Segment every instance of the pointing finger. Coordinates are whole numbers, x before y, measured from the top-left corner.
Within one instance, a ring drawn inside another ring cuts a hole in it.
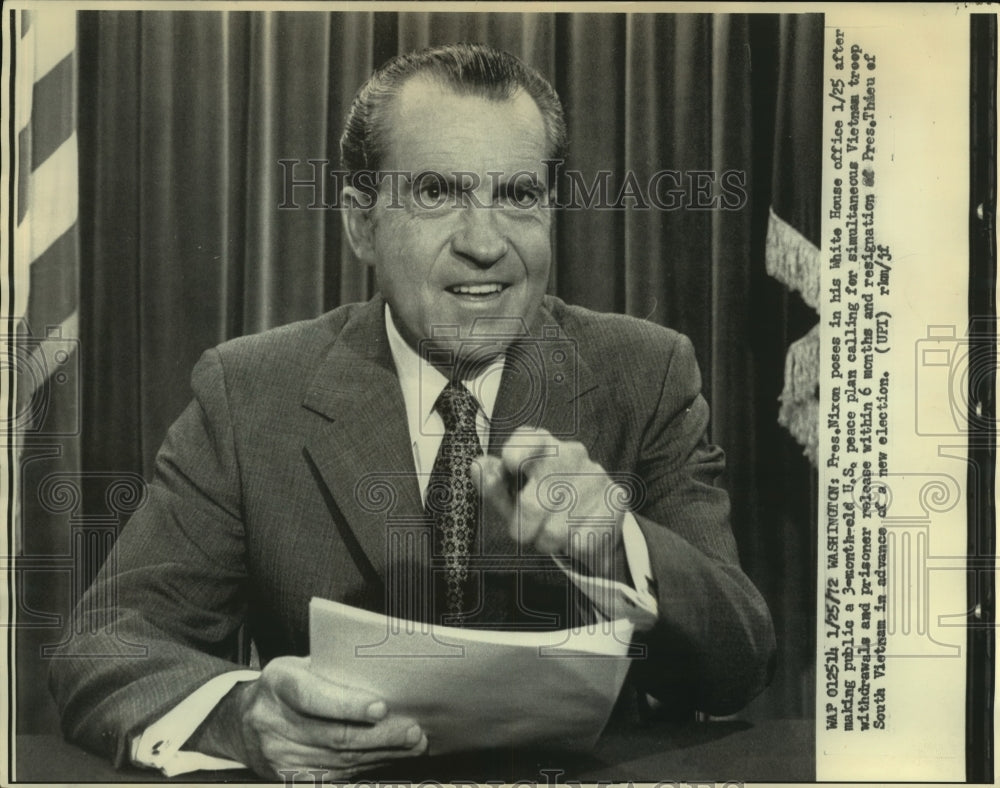
[[[478,491],[482,500],[498,516],[505,522],[509,522],[513,518],[515,511],[515,501],[511,490],[510,479],[504,468],[502,461],[497,457],[486,455],[478,458],[474,461],[472,471],[472,480]]]
[[[508,439],[501,452],[501,457],[505,471],[515,477],[520,473],[530,472],[530,461],[541,458],[558,456],[560,442],[547,431],[543,429],[531,430],[524,428],[518,428]]]

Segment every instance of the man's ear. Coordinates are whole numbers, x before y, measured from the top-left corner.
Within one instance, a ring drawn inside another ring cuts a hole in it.
[[[342,218],[344,231],[351,248],[360,261],[368,265],[373,265],[376,261],[374,241],[375,210],[372,196],[347,185],[342,191]]]

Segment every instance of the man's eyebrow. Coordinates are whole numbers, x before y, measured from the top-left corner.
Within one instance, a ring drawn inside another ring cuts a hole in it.
[[[518,186],[537,193],[545,193],[546,187],[537,173],[531,173],[526,170],[513,174],[517,177],[509,176],[503,173],[490,173],[491,176],[503,176],[499,178],[490,178],[493,185],[491,197],[498,197],[507,194],[511,188]]]
[[[417,172],[410,171],[402,173],[401,181],[412,186],[415,183],[422,185],[426,183],[456,185],[460,182],[455,173],[445,173],[435,170],[425,170]],[[468,172],[460,172],[457,174],[465,176],[474,175],[474,173]],[[463,183],[468,181],[468,177],[462,177]]]
[[[432,184],[437,186],[444,187],[452,194],[472,193],[485,184],[490,184],[490,199],[496,199],[508,196],[513,188],[519,187],[540,195],[545,193],[548,189],[539,174],[524,169],[511,174],[498,171],[490,171],[483,175],[474,171],[455,170],[451,171],[424,170],[418,172],[412,171],[399,173],[401,182],[410,190]]]

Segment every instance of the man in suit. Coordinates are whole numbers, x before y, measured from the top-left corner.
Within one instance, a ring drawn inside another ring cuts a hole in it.
[[[356,97],[340,146],[351,183],[345,188],[344,231],[358,258],[375,268],[380,294],[367,304],[344,306],[314,320],[235,340],[206,353],[193,372],[194,401],[171,429],[161,449],[147,504],[124,529],[112,555],[78,610],[77,633],[53,663],[52,682],[67,736],[122,763],[129,761],[174,770],[240,763],[271,779],[285,769],[326,769],[329,777],[348,778],[435,751],[417,720],[396,713],[378,695],[320,677],[309,671],[307,605],[313,595],[389,613],[403,605],[436,623],[517,625],[527,619],[564,627],[579,611],[562,573],[547,556],[565,556],[586,573],[618,579],[654,597],[655,625],[640,636],[647,655],[631,671],[638,692],[689,709],[728,714],[766,686],[775,640],[766,604],[739,567],[726,494],[712,485],[723,466],[722,452],[705,441],[708,413],[690,343],[676,332],[624,316],[595,314],[544,295],[549,276],[552,189],[546,163],[561,153],[565,132],[558,98],[544,79],[514,58],[486,47],[455,45],[397,58],[376,72]],[[387,547],[390,523],[427,514],[439,563],[403,560]],[[241,670],[236,658],[240,626],[246,625],[260,654],[261,672]],[[572,513],[542,503],[550,479],[570,479],[574,495]],[[396,600],[390,578],[432,579],[426,599]],[[632,485],[628,506],[608,505],[623,483]],[[440,508],[433,480],[443,475],[449,503]]]

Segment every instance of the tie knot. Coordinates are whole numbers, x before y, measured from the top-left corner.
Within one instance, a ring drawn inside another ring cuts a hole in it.
[[[448,432],[474,432],[476,427],[476,416],[479,406],[472,394],[460,383],[452,381],[443,390],[436,401],[435,408],[441,416]]]

